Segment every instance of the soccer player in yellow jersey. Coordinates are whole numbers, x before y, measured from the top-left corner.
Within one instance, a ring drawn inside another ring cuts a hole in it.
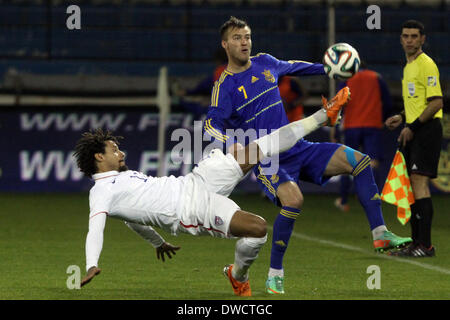
[[[396,128],[405,121],[406,123],[398,138],[399,143],[404,149],[404,154],[414,196],[416,201],[412,206],[411,222],[412,236],[413,241],[409,246],[391,254],[396,256],[417,257],[431,257],[435,255],[435,249],[431,242],[431,228],[433,213],[433,209],[429,184],[429,180],[436,177],[442,141],[442,129],[441,120],[443,113],[443,97],[440,85],[438,68],[432,59],[421,50],[425,40],[424,26],[420,21],[408,20],[402,26],[400,41],[406,56],[407,63],[403,70],[402,91],[404,106],[404,111],[387,119],[385,123],[388,128],[392,130]]]

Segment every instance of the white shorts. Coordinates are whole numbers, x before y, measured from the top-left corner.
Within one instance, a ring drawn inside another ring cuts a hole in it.
[[[229,153],[225,155],[223,153],[220,149],[213,149],[208,156],[201,160],[198,165],[192,171],[194,175],[201,177],[204,181],[208,191],[227,197],[230,195],[236,186],[243,178],[243,172],[235,158]]]
[[[181,205],[177,210],[180,221],[175,234],[180,232],[187,233],[194,235],[209,235],[224,238],[233,238],[229,231],[229,226],[232,218],[236,211],[240,210],[240,207],[233,201],[224,196],[207,191],[206,185],[202,177],[193,173],[190,173],[184,177],[184,183],[183,192],[181,200]]]

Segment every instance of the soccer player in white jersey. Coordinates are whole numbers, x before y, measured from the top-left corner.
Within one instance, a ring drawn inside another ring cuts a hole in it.
[[[83,287],[102,271],[97,267],[103,243],[103,233],[107,216],[125,220],[126,225],[153,245],[156,250],[158,259],[164,260],[165,254],[169,257],[181,248],[166,242],[151,226],[156,226],[174,235],[181,232],[196,235],[208,235],[225,238],[240,238],[236,243],[234,264],[225,266],[224,273],[230,281],[235,294],[242,296],[252,296],[248,276],[248,269],[257,256],[267,237],[266,221],[260,216],[241,210],[237,204],[227,198],[238,183],[251,168],[264,158],[272,156],[289,149],[301,138],[323,125],[335,125],[338,120],[341,108],[347,103],[350,93],[346,86],[330,102],[324,101],[324,107],[309,117],[289,124],[256,140],[245,147],[238,146],[225,155],[220,149],[215,149],[195,167],[191,173],[180,177],[152,177],[136,171],[129,170],[125,163],[125,155],[119,148],[119,137],[114,136],[111,132],[100,129],[84,133],[76,145],[74,156],[80,169],[86,176],[94,179],[96,184],[90,189],[89,202],[90,207],[89,228],[86,240],[86,265],[87,275],[80,281]]]

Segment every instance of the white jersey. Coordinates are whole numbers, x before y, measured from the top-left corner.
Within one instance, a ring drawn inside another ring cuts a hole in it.
[[[177,213],[177,208],[180,204],[180,200],[182,195],[184,182],[184,177],[177,177],[172,176],[159,178],[147,176],[138,172],[129,170],[124,172],[113,171],[96,174],[93,177],[95,181],[95,185],[91,188],[89,197],[90,209],[90,219],[98,214],[105,213],[109,216],[138,224],[158,226],[171,233],[175,233],[176,228],[176,224],[179,220]]]
[[[118,218],[125,221],[127,225],[155,247],[159,247],[165,240],[149,225],[158,226],[171,233],[175,233],[178,225],[177,207],[180,203],[184,177],[177,178],[173,177],[154,178],[135,171],[128,171],[122,172],[111,171],[93,175],[96,184],[91,188],[89,196],[90,211],[89,218],[89,230],[86,240],[86,270],[93,266],[97,266],[103,243],[103,234],[107,216]]]
[[[243,176],[242,171],[232,155],[225,155],[219,150],[213,150],[208,157],[200,162],[198,167],[191,173],[185,176],[177,177],[151,177],[139,172],[129,170],[124,172],[110,171],[93,175],[96,184],[91,188],[89,198],[90,209],[89,222],[89,230],[86,240],[86,269],[97,265],[103,242],[103,232],[107,216],[113,217],[126,221],[128,226],[147,240],[155,247],[159,247],[164,241],[161,237],[150,225],[159,227],[173,235],[184,232],[196,235],[207,234],[220,237],[232,237],[229,233],[229,226],[232,216],[239,208],[234,202],[226,198]]]

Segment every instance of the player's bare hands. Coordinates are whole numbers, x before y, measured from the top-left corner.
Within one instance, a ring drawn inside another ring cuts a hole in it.
[[[405,148],[406,143],[411,140],[413,139],[414,132],[413,134],[413,132],[410,128],[406,127],[400,132],[400,134],[397,140],[403,148],[404,146]]]
[[[91,281],[96,275],[100,274],[101,271],[102,270],[96,267],[92,267],[88,270],[87,274],[82,280],[80,284],[80,287],[82,287]]]
[[[172,258],[171,254],[176,255],[176,251],[180,249],[180,247],[179,246],[175,246],[167,242],[164,242],[160,247],[156,248],[156,251],[158,260],[161,258],[162,261],[165,262],[165,254],[170,259]]]
[[[402,116],[400,115],[395,115],[390,117],[385,121],[385,125],[389,130],[393,130],[397,128],[403,121]]]

